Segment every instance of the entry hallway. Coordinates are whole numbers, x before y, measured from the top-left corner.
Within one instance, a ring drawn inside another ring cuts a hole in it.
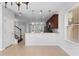
[[[24,46],[24,42],[20,42],[19,44],[13,45],[7,48],[1,52],[0,51],[0,55],[5,56],[68,56],[68,55],[65,51],[64,53],[64,49],[63,51],[60,47],[56,46],[30,46],[26,47]]]

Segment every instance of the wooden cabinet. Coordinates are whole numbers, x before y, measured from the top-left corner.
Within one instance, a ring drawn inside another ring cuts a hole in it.
[[[47,22],[46,24],[49,25],[50,23],[50,27],[53,29],[58,29],[58,14],[54,14]]]
[[[51,18],[50,17],[46,23],[46,25],[44,31],[47,32],[57,33],[58,31],[57,32],[58,26],[58,14],[54,14]]]

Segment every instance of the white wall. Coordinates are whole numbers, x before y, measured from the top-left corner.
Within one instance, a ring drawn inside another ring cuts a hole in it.
[[[4,49],[13,43],[14,43],[14,32],[13,34],[14,30],[13,32],[14,28],[14,14],[12,13],[13,12],[8,9],[6,9],[2,6],[2,2],[0,5],[0,50],[3,50]]]
[[[4,7],[2,7],[2,16],[3,20],[2,18],[3,22],[3,25],[2,23],[3,29],[3,33],[2,31],[3,36],[2,43],[2,49],[4,49],[15,42],[14,37],[14,21],[15,17],[14,19],[14,13],[10,10]]]
[[[61,35],[61,36],[65,37],[63,38],[62,39],[58,45],[59,46],[67,53],[72,56],[79,56],[79,52],[78,54],[79,50],[79,45],[78,45],[72,42],[69,41],[65,41],[68,40],[67,34],[68,36],[67,31],[67,26],[68,22],[67,24],[68,19],[65,17],[67,14],[68,10],[75,6],[75,5],[79,4],[79,3],[70,3],[68,5],[67,3],[64,7],[64,9],[63,7],[61,11],[60,12],[60,19],[62,20],[61,23],[63,20],[63,24],[61,24],[62,26],[61,25],[62,29],[61,31],[60,29],[60,32],[63,31]]]
[[[0,3],[0,51],[2,48],[2,7]]]

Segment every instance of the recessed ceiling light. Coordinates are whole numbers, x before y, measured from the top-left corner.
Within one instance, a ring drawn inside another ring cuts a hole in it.
[[[44,11],[40,10],[39,14],[43,14],[41,13]]]

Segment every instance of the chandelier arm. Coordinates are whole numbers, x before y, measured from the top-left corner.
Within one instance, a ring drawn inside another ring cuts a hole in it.
[[[15,2],[18,7],[18,12],[20,10],[21,2],[16,2]],[[22,2],[22,3],[26,5],[26,9],[28,9],[28,3],[30,2]],[[7,3],[9,2],[5,2],[5,8],[7,8]],[[11,7],[13,4],[13,2],[11,2]]]
[[[26,9],[28,9],[28,3],[30,2],[21,2],[26,5]]]
[[[19,1],[18,3],[16,3],[18,7],[18,12],[20,9],[20,5],[21,5]]]

